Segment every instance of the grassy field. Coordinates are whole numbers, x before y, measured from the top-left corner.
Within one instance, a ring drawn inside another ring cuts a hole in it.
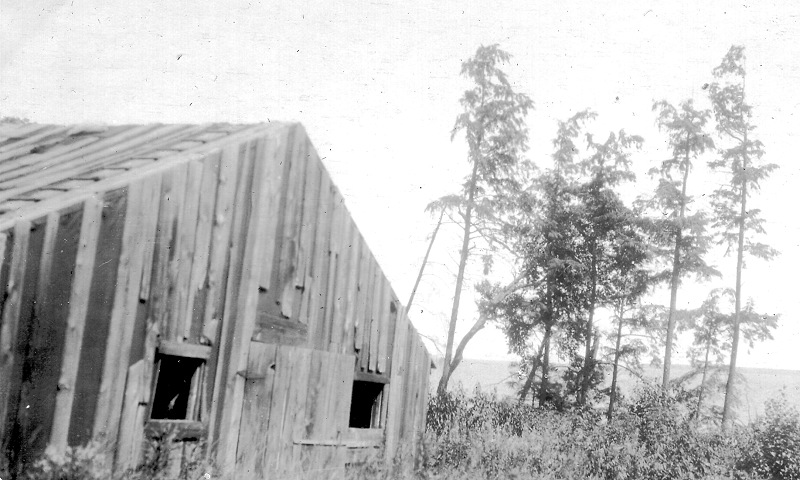
[[[745,387],[742,392],[739,409],[739,418],[746,423],[762,413],[765,401],[778,395],[781,389],[785,389],[787,399],[800,409],[800,370],[790,370],[741,368],[740,371],[744,379]],[[468,393],[480,384],[481,390],[489,392],[495,390],[500,398],[514,394],[514,389],[510,382],[516,378],[516,370],[513,362],[505,361],[465,359],[453,374],[451,385],[455,386],[460,383]],[[629,373],[622,370],[620,377],[620,388],[624,395],[632,393],[639,380]],[[440,363],[442,359],[437,359],[437,368],[431,371],[430,389],[434,391],[441,375]],[[645,377],[653,380],[660,379],[661,369],[652,367],[645,367]],[[678,377],[688,372],[690,367],[676,364],[673,368],[673,377]]]

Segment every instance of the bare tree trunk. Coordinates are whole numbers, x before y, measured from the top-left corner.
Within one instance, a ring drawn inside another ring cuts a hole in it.
[[[698,400],[694,416],[695,419],[698,419],[700,415],[702,405],[707,377],[708,361],[710,350],[711,341],[710,338],[707,341],[704,361],[702,377],[701,376],[700,390],[698,396]]]
[[[541,382],[539,394],[539,407],[541,408],[546,404],[548,392],[549,374],[550,345],[552,334],[552,325],[548,324],[546,327],[542,345],[544,349],[542,359],[542,369]]]
[[[682,186],[680,208],[676,234],[671,282],[670,303],[664,360],[663,376],[662,381],[662,389],[667,389],[670,380],[671,368],[671,358],[676,319],[677,297],[681,271],[680,252],[682,240],[682,231],[685,215],[686,193],[689,169],[689,135],[687,132],[687,143],[685,165]]]
[[[413,288],[406,306],[407,311],[410,311],[417,289],[419,285],[431,251],[438,232],[442,223],[444,212],[444,208],[442,208],[438,222],[432,234],[431,239],[418,274]]]
[[[585,356],[584,365],[582,371],[580,388],[577,400],[579,405],[585,405],[589,388],[591,373],[593,366],[592,352],[593,324],[596,302],[597,293],[596,262],[596,258],[593,256],[591,268],[591,283],[592,281],[588,318],[585,331]]]
[[[469,245],[471,229],[471,221],[474,198],[476,188],[479,159],[475,158],[473,161],[473,168],[470,180],[467,205],[464,217],[465,222],[464,229],[464,233],[460,255],[459,267],[456,280],[456,284],[448,330],[445,357],[442,368],[442,376],[438,385],[437,391],[440,395],[445,393],[452,371],[455,367],[450,364],[453,358],[453,349],[461,295],[463,287],[464,274],[469,254]],[[484,328],[482,324],[478,329]],[[481,322],[479,320],[476,325]]]
[[[531,368],[525,383],[522,388],[519,395],[519,403],[523,403],[525,399],[530,391],[532,386],[535,379],[535,374],[538,368],[543,353],[544,341],[539,347],[537,354],[532,361]]]
[[[745,223],[747,199],[747,181],[745,177],[742,181],[740,219],[738,238],[737,261],[735,295],[735,312],[729,371],[726,386],[722,420],[722,425],[723,431],[727,430],[732,422],[731,413],[731,406],[734,394],[735,387],[736,365],[740,332],[742,285],[742,276],[744,245]],[[742,144],[744,148],[742,170],[746,172],[747,164],[747,130],[745,130]]]
[[[621,300],[617,315],[618,321],[618,325],[616,337],[613,367],[612,380],[609,399],[609,405],[607,413],[607,417],[609,421],[612,419],[615,405],[617,388],[618,370],[620,355],[621,342],[623,327],[623,319],[624,311]]]

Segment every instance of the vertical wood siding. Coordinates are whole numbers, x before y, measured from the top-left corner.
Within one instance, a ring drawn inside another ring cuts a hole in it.
[[[159,345],[165,343],[210,346],[200,413],[208,443],[215,446],[215,461],[244,478],[303,472],[323,478],[343,474],[345,463],[413,447],[424,424],[430,358],[386,278],[363,239],[304,130],[298,124],[250,127],[208,126],[115,127],[80,135],[56,128],[26,130],[27,136],[0,146],[0,308],[0,424],[3,452],[21,469],[49,446],[57,452],[103,437],[110,446],[108,460],[123,469],[141,460]],[[350,429],[348,423],[354,377],[371,374],[385,383],[380,408],[380,429]],[[27,156],[39,145],[39,160],[53,171],[32,170]],[[70,175],[79,164],[85,170]]]

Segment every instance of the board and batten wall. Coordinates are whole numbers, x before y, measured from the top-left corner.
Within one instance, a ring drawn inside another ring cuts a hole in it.
[[[398,449],[412,447],[424,425],[430,357],[352,219],[301,125],[261,125],[228,132],[200,145],[190,137],[166,150],[139,153],[137,160],[166,157],[97,182],[90,188],[80,187],[0,218],[0,287],[4,290],[0,320],[0,423],[4,450],[16,465],[24,466],[47,449],[57,452],[98,439],[108,445],[109,459],[119,471],[140,462],[147,436],[181,422],[148,420],[154,385],[154,365],[158,352],[184,352],[204,358],[202,382],[193,388],[193,403],[199,407],[198,420],[184,426],[212,446],[213,459],[222,470],[236,470],[238,478],[259,478],[276,473],[342,472],[345,464],[378,454],[390,459]],[[380,428],[356,429],[348,427],[351,391],[356,377],[384,381]]]

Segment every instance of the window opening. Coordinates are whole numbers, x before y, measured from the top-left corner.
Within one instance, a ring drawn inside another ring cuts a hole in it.
[[[202,359],[190,358],[168,355],[159,355],[158,374],[151,412],[151,419],[182,420],[200,420],[198,416],[200,409],[198,404],[200,399],[199,390],[201,374],[205,363]]]
[[[156,357],[156,367],[155,382],[150,414],[151,420],[178,420],[203,421],[206,364],[210,351],[209,346],[163,342],[159,347]]]
[[[381,414],[383,398],[384,384],[375,382],[355,380],[353,383],[352,399],[350,412],[349,427],[366,429],[373,428],[381,428]]]

